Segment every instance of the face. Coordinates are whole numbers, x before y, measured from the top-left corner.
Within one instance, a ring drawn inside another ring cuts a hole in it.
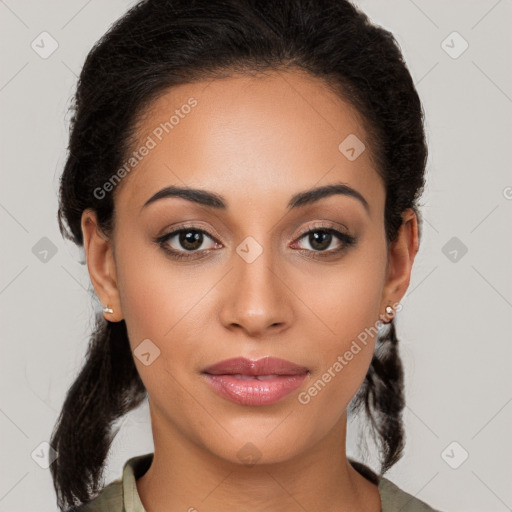
[[[115,189],[115,229],[100,266],[91,254],[88,264],[98,295],[115,310],[110,321],[125,320],[136,365],[149,396],[154,434],[189,442],[227,460],[240,463],[240,451],[250,441],[262,463],[283,461],[307,450],[343,424],[347,406],[362,383],[373,354],[376,337],[361,334],[375,326],[386,305],[396,303],[407,286],[410,266],[389,258],[384,231],[385,187],[371,160],[371,149],[356,110],[334,94],[319,80],[298,72],[271,73],[263,77],[237,77],[178,86],[156,99],[137,127],[138,162]],[[308,370],[298,387],[276,401],[255,405],[233,401],[215,391],[203,372],[206,367],[235,356],[255,360],[270,356],[284,359]],[[182,195],[154,195],[170,186],[204,191],[216,196],[200,203]],[[294,201],[300,193],[331,185],[341,185],[335,193]],[[341,144],[347,137],[366,145],[357,158]],[[111,279],[103,278],[101,269],[107,269]]]

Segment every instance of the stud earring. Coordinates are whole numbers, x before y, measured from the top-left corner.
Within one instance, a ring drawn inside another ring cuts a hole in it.
[[[103,312],[106,313],[113,313],[113,309],[109,308],[107,304],[106,306],[103,307]]]
[[[383,324],[389,324],[392,320],[394,316],[394,311],[392,307],[388,305],[388,306],[385,307],[385,313],[380,316],[381,320]]]

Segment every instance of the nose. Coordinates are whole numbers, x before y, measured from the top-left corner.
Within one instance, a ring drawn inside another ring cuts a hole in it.
[[[247,335],[253,337],[263,337],[271,334],[280,333],[291,325],[293,314],[291,298],[294,294],[289,289],[294,287],[286,281],[287,279],[273,258],[272,251],[264,249],[262,253],[253,261],[244,258],[237,253],[233,255],[233,268],[227,281],[222,288],[222,304],[220,318],[223,325],[230,330],[242,330]]]

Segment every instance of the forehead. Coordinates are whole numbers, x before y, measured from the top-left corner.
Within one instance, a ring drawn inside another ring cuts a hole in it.
[[[116,190],[116,204],[120,207],[140,208],[149,197],[160,189],[173,184],[211,190],[223,195],[233,207],[244,204],[249,197],[256,202],[270,196],[275,199],[282,194],[283,206],[295,192],[315,186],[344,182],[376,198],[383,193],[383,185],[371,159],[371,149],[358,112],[354,107],[330,90],[323,81],[302,72],[275,72],[254,76],[235,75],[225,78],[176,86],[162,93],[140,117],[136,130],[137,142],[130,150],[138,153],[138,159]],[[355,147],[357,159],[345,151],[349,145]]]

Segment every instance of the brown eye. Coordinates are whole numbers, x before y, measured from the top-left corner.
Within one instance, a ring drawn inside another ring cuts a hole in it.
[[[325,231],[316,231],[314,232],[310,232],[308,236],[308,240],[310,244],[313,249],[321,251],[327,250],[332,241],[333,235]]]
[[[203,234],[198,231],[189,230],[184,231],[180,231],[178,235],[178,240],[180,245],[187,250],[193,251],[199,249],[202,244],[203,240]]]
[[[326,255],[331,255],[342,251],[349,246],[354,245],[356,241],[354,237],[333,228],[315,228],[303,233],[299,238],[299,240],[306,239],[312,249],[301,249],[311,252],[326,253]],[[329,247],[338,240],[338,247],[333,249],[328,250]]]
[[[175,259],[185,259],[191,257],[198,257],[200,253],[214,248],[218,245],[215,241],[212,236],[205,231],[201,229],[193,227],[182,227],[157,238],[155,242],[160,245],[165,252]],[[208,245],[204,246],[208,238],[213,242],[208,248]]]

